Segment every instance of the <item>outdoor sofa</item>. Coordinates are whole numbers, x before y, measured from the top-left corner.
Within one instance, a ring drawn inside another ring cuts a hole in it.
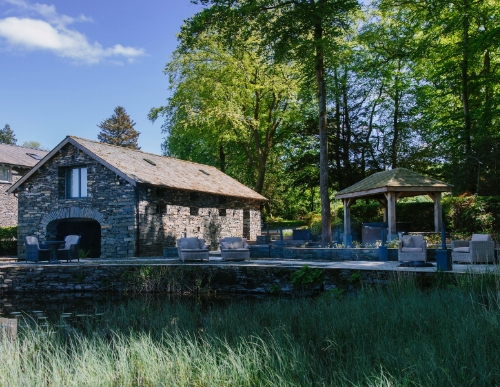
[[[222,260],[245,260],[250,259],[250,252],[248,244],[246,238],[240,237],[226,237],[220,239],[219,243],[221,254]]]
[[[427,245],[426,241],[422,235],[403,235],[401,239],[398,243],[398,261],[427,261]]]
[[[487,263],[494,262],[495,248],[495,242],[491,240],[491,236],[488,234],[473,234],[471,240],[453,240],[451,244],[452,254],[452,262],[471,263]]]
[[[195,237],[187,237],[185,238],[181,238],[177,240],[177,243],[179,259],[183,261],[196,260],[209,260],[209,250],[206,244],[204,239],[199,238]]]

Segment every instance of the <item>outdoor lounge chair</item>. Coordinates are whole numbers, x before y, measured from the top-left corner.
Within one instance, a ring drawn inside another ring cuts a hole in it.
[[[494,261],[494,254],[495,242],[491,240],[491,236],[488,234],[473,234],[470,241],[464,240],[453,240],[451,244],[452,252],[452,262],[478,263],[488,263]]]
[[[238,237],[226,237],[220,239],[219,244],[221,252],[221,256],[222,260],[243,260],[250,259],[250,251],[247,242],[246,238]]]
[[[425,262],[427,259],[427,245],[425,240],[422,235],[404,235],[398,243],[398,261],[421,261]]]
[[[50,254],[50,250],[46,245],[40,244],[37,238],[33,236],[25,236],[26,257],[26,261],[37,262],[43,258],[45,260],[49,260]]]
[[[64,247],[57,250],[57,255],[58,259],[64,259],[68,262],[74,259],[77,259],[79,263],[79,246],[81,237],[77,235],[67,235],[65,239]]]
[[[177,240],[177,244],[179,259],[183,261],[194,260],[209,260],[209,251],[208,247],[205,243],[205,240],[200,238],[194,237],[189,237],[185,238],[181,238]]]

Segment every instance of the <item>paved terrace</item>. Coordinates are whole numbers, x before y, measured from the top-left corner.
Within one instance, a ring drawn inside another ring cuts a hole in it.
[[[33,266],[44,267],[60,267],[58,268],[81,266],[86,266],[159,265],[170,265],[177,266],[181,265],[214,266],[255,267],[268,267],[279,268],[277,267],[299,268],[305,265],[314,268],[345,270],[378,271],[431,273],[437,272],[436,263],[432,261],[433,267],[399,267],[400,262],[394,261],[329,261],[290,259],[256,259],[244,261],[223,261],[217,257],[210,257],[210,261],[196,262],[198,261],[183,262],[176,258],[152,257],[136,257],[121,259],[81,259],[80,262],[74,261],[67,263],[63,261],[59,264],[54,264],[44,261],[38,263],[19,261],[12,257],[0,258],[0,268]],[[497,271],[500,267],[498,264],[461,264],[453,263],[452,270],[448,273],[463,273],[470,272],[477,273],[492,272]]]

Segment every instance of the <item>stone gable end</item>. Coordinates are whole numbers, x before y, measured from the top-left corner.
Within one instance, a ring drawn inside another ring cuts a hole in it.
[[[139,184],[135,187],[102,164],[70,144],[66,144],[58,152],[19,187],[18,198],[18,253],[20,258],[25,257],[24,236],[31,235],[37,236],[40,242],[62,238],[67,225],[72,226],[79,223],[83,246],[87,227],[97,228],[96,232],[100,233],[100,245],[97,253],[103,258],[118,258],[138,256],[161,256],[164,247],[175,245],[175,240],[183,235],[205,237],[216,236],[245,236],[253,241],[260,232],[261,222],[260,202],[252,199],[237,198],[158,187]],[[87,197],[66,199],[66,170],[72,167],[87,167]]]

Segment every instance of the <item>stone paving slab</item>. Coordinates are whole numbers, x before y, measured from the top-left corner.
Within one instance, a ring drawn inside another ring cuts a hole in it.
[[[256,267],[301,267],[305,265],[314,268],[359,270],[376,271],[415,272],[430,273],[438,271],[434,262],[432,267],[400,267],[399,262],[391,261],[332,261],[277,259],[260,259],[244,261],[224,261],[219,257],[215,256],[211,256],[209,261],[198,262],[194,261],[186,262],[182,262],[177,258],[153,257],[135,257],[119,259],[81,259],[80,262],[75,261],[67,263],[53,264],[46,262],[32,263],[34,262],[24,262],[0,261],[0,268],[5,267],[25,266],[28,265],[40,267],[55,266],[67,266],[92,265],[96,266],[129,265],[214,265]],[[492,264],[485,265],[479,264],[459,264],[453,263],[451,273],[463,273],[470,272],[474,273],[499,272],[500,265]]]

